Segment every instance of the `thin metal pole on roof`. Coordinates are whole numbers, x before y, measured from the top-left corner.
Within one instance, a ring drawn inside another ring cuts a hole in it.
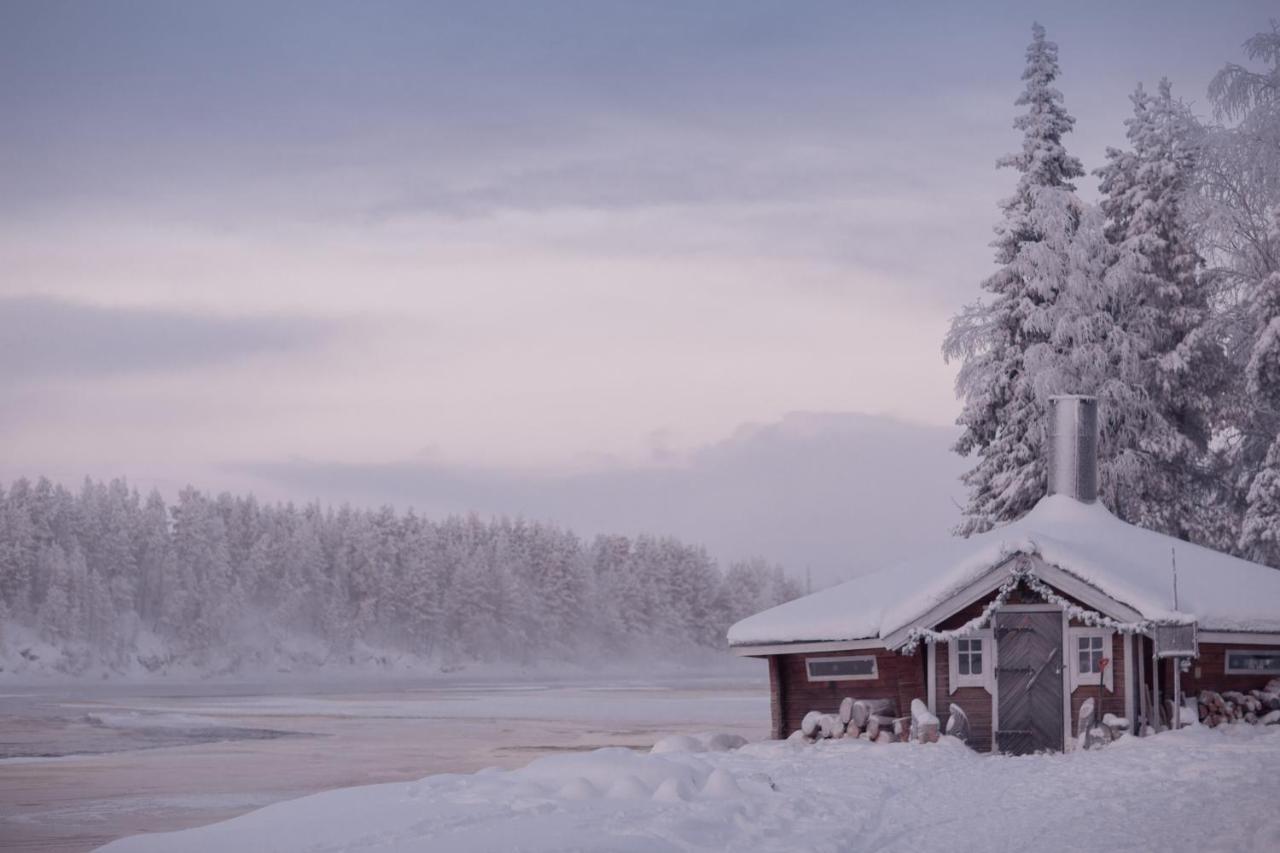
[[[1180,728],[1182,707],[1181,678],[1181,657],[1171,657],[1172,665],[1172,687],[1173,695],[1170,721],[1172,728],[1176,731]],[[1176,556],[1176,547],[1171,545],[1171,560],[1173,599],[1173,608],[1175,612],[1179,609],[1178,592],[1178,582]]]
[[[1160,693],[1159,684],[1160,664],[1161,660],[1158,654],[1158,649],[1153,636],[1152,664],[1153,668],[1152,676],[1153,728],[1158,733],[1161,729],[1162,710],[1160,704]]]
[[[1180,729],[1182,707],[1183,699],[1181,689],[1181,658],[1173,658],[1173,689],[1174,695],[1172,717],[1172,724],[1175,731]]]

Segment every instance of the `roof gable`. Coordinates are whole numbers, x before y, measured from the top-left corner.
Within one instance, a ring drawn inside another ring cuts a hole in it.
[[[999,589],[1014,573],[1029,574],[1052,587],[1058,592],[1075,599],[1101,614],[1119,621],[1130,622],[1142,621],[1142,615],[1134,609],[1079,580],[1034,554],[1017,553],[1011,555],[967,586],[944,599],[928,611],[899,625],[881,624],[881,638],[888,648],[898,648],[907,642],[913,627],[933,627],[972,604],[983,600]]]
[[[1041,579],[1102,611],[1127,612],[1129,620],[1197,620],[1204,630],[1280,631],[1280,571],[1127,524],[1114,517],[1100,504],[1085,505],[1064,496],[1049,496],[1022,519],[979,536],[954,540],[944,547],[918,555],[890,569],[868,575],[779,606],[740,621],[729,630],[730,645],[808,641],[835,641],[896,637],[904,628],[924,623],[933,611],[946,607],[969,588],[1007,576],[1011,559],[1019,555],[1036,558]],[[1178,607],[1173,600],[1175,563],[1178,577]]]

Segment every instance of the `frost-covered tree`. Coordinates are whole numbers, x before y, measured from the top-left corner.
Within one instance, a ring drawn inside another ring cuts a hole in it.
[[[438,522],[385,507],[375,511],[259,504],[252,496],[208,495],[184,488],[171,512],[158,492],[143,500],[121,481],[105,484],[88,481],[76,495],[45,480],[0,488],[0,558],[4,566],[4,618],[33,624],[50,641],[64,646],[63,669],[80,673],[93,662],[122,669],[134,661],[158,670],[178,660],[222,668],[239,660],[265,661],[284,652],[300,661],[389,662],[401,652],[455,662],[476,659],[517,661],[658,650],[683,651],[722,645],[729,612],[778,603],[798,595],[798,588],[775,568],[758,575],[722,571],[702,549],[668,538],[601,536],[589,547],[564,528],[520,520],[449,517]],[[156,649],[148,633],[165,645]]]
[[[83,527],[90,528],[90,535],[84,537],[86,564],[94,568],[95,585],[102,585],[110,599],[110,607],[119,612],[132,612],[136,607],[137,587],[136,554],[133,547],[134,528],[139,522],[140,510],[138,494],[130,489],[123,480],[117,479],[105,484],[98,484],[88,480],[84,483],[82,504],[88,508],[82,515],[80,522]]]
[[[658,544],[660,573],[655,588],[660,597],[659,627],[667,637],[699,645],[712,645],[716,640],[710,635],[714,628],[712,606],[717,588],[717,571],[705,549],[688,545],[665,536]]]
[[[484,659],[500,659],[509,648],[509,635],[511,627],[504,622],[504,616],[509,611],[511,588],[509,569],[495,559],[494,541],[476,541],[459,564],[446,603],[449,625],[449,635],[454,654],[459,657],[475,656]]]
[[[174,560],[180,566],[183,606],[175,618],[182,620],[172,625],[194,650],[207,651],[223,642],[241,608],[238,584],[231,565],[225,525],[215,503],[195,489],[189,487],[180,491],[178,503],[172,510],[174,518],[173,540]]]
[[[47,590],[39,610],[40,626],[46,637],[56,642],[69,642],[77,637],[79,587],[82,579],[74,577],[67,555],[56,542],[40,550],[38,560],[39,570],[46,579]]]
[[[1200,147],[1200,133],[1187,108],[1173,97],[1169,81],[1162,80],[1154,96],[1139,86],[1132,98],[1135,113],[1126,122],[1129,150],[1108,149],[1106,165],[1097,171],[1112,251],[1102,286],[1110,303],[1108,345],[1103,351],[1111,376],[1127,390],[1122,406],[1104,411],[1104,452],[1111,464],[1102,484],[1106,501],[1119,516],[1142,526],[1209,544],[1219,543],[1225,525],[1214,506],[1208,455],[1218,397],[1226,379],[1223,353],[1212,330],[1208,288],[1200,275],[1200,261],[1185,208],[1187,194],[1194,181]]]
[[[1271,450],[1280,431],[1280,411],[1269,402],[1269,382],[1248,379],[1259,352],[1264,351],[1273,314],[1269,306],[1275,276],[1280,273],[1280,233],[1275,224],[1280,207],[1280,25],[1273,23],[1271,28],[1245,41],[1244,50],[1250,61],[1263,63],[1261,71],[1229,63],[1214,78],[1208,90],[1218,124],[1207,127],[1193,198],[1197,244],[1208,265],[1217,332],[1229,360],[1231,385],[1218,398],[1218,433],[1215,440],[1226,483],[1223,506],[1238,526],[1228,541],[1247,555],[1261,555],[1259,519],[1267,515],[1255,507],[1270,491]],[[1257,477],[1264,478],[1255,490]]]
[[[324,609],[322,601],[331,588],[327,583],[323,537],[324,515],[319,506],[311,505],[299,514],[293,514],[291,522],[281,529],[287,537],[282,565],[274,567],[274,573],[281,578],[281,587],[277,597],[284,626],[322,636],[324,627],[320,620]]]
[[[528,525],[518,522],[502,526],[504,535],[500,541],[500,560],[511,567],[517,593],[522,599],[536,604],[520,608],[520,623],[526,637],[540,647],[551,648],[565,644],[574,634],[574,627],[584,619],[588,591],[586,561],[580,543],[571,534],[543,525]]]
[[[1257,409],[1254,423],[1280,422],[1280,272],[1274,272],[1265,279],[1255,303],[1262,329],[1252,349],[1245,373],[1246,396]],[[1253,559],[1280,569],[1280,428],[1277,428],[1267,454],[1251,480],[1245,503],[1239,545],[1244,554]],[[1277,211],[1276,238],[1280,241],[1280,211]]]
[[[148,496],[140,515],[134,538],[134,565],[138,574],[137,610],[144,624],[154,625],[159,622],[166,593],[166,586],[172,582],[173,562],[168,512],[160,492],[153,490]]]
[[[116,609],[112,600],[111,585],[104,573],[89,568],[81,551],[77,549],[70,554],[73,575],[84,578],[79,598],[81,602],[79,634],[96,649],[99,657],[110,663],[117,662],[133,636],[135,615],[131,609],[121,612]]]
[[[31,484],[23,478],[12,484],[6,493],[0,493],[0,598],[10,613],[22,613],[39,601],[32,602],[32,592],[40,573],[36,566],[40,552],[39,543],[32,516]]]
[[[1257,33],[1245,42],[1244,50],[1250,60],[1266,63],[1271,66],[1260,72],[1230,62],[1216,74],[1209,86],[1209,95],[1220,115],[1232,118],[1247,119],[1258,114],[1280,109],[1280,23],[1271,21],[1271,30]]]
[[[443,636],[444,594],[446,586],[440,538],[437,527],[411,512],[405,520],[403,531],[403,540],[398,554],[399,568],[399,588],[395,595],[399,610],[397,620],[402,626],[409,649],[420,654],[429,655],[435,652]]]
[[[662,613],[662,605],[659,575],[665,555],[657,538],[642,534],[633,540],[622,567],[617,573],[617,584],[615,589],[621,620],[621,632],[633,638],[648,638],[657,632]]]
[[[999,269],[981,284],[990,300],[973,304],[956,317],[943,347],[946,358],[961,360],[956,389],[964,404],[958,422],[964,429],[954,448],[963,455],[977,455],[977,465],[963,476],[970,493],[960,533],[967,535],[1023,515],[1045,493],[1046,471],[1042,449],[1045,402],[1026,361],[1028,350],[1048,342],[1054,322],[1053,309],[1065,284],[1066,256],[1048,257],[1050,244],[1060,249],[1070,241],[1069,230],[1077,220],[1068,196],[1075,190],[1072,180],[1085,174],[1080,161],[1067,153],[1063,140],[1074,124],[1054,83],[1059,75],[1057,45],[1046,39],[1044,28],[1036,23],[1026,55],[1025,88],[1015,103],[1027,109],[1013,123],[1023,134],[1022,151],[999,159],[997,166],[1013,168],[1020,174],[1014,194],[1001,202],[1003,215],[993,244]]]
[[[598,636],[609,650],[618,651],[626,647],[626,613],[622,592],[628,584],[626,571],[631,559],[632,542],[629,537],[618,535],[599,535],[593,540],[588,557],[592,582],[589,604],[589,618],[593,633]]]
[[[725,631],[730,625],[750,615],[798,597],[801,593],[798,584],[786,577],[781,567],[759,559],[732,562],[726,572],[714,605],[720,630]]]
[[[1241,528],[1240,547],[1245,556],[1258,562],[1280,569],[1280,436],[1277,436],[1264,460],[1262,467],[1253,479],[1247,499],[1247,506]]]

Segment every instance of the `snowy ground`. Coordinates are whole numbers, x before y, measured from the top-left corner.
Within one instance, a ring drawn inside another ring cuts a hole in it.
[[[272,803],[338,787],[417,779],[432,773],[473,771],[489,766],[517,768],[542,755],[614,745],[646,749],[666,732],[724,728],[758,739],[768,730],[768,694],[764,668],[757,661],[728,660],[713,671],[654,671],[646,677],[575,673],[464,673],[450,676],[394,678],[379,674],[359,680],[333,679],[183,682],[163,679],[140,683],[42,681],[34,684],[0,683],[0,850],[81,853],[125,835],[188,828],[228,818]]]
[[[236,850],[321,853],[392,853],[414,851],[772,851],[1050,851],[1063,850],[1263,853],[1280,850],[1280,810],[1276,806],[1275,772],[1280,763],[1280,726],[1262,729],[1240,725],[1218,730],[1196,729],[1141,740],[1130,737],[1099,751],[1015,758],[978,756],[953,740],[934,745],[873,745],[863,741],[830,741],[817,744],[757,743],[729,752],[645,754],[621,748],[539,758],[522,769],[431,776],[417,781],[337,790],[279,804],[224,822],[188,832],[128,838],[103,848],[110,853],[219,853]]]

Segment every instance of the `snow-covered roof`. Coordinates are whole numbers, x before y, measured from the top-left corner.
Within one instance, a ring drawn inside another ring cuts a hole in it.
[[[1022,519],[970,538],[952,540],[943,547],[920,554],[900,564],[797,599],[741,620],[728,630],[730,646],[799,642],[832,642],[884,638],[921,618],[1017,554],[1032,555],[1151,620],[1195,618],[1201,630],[1280,632],[1280,571],[1122,522],[1099,503],[1085,504],[1061,495],[1049,495]],[[1173,560],[1177,560],[1178,608],[1173,608]]]

